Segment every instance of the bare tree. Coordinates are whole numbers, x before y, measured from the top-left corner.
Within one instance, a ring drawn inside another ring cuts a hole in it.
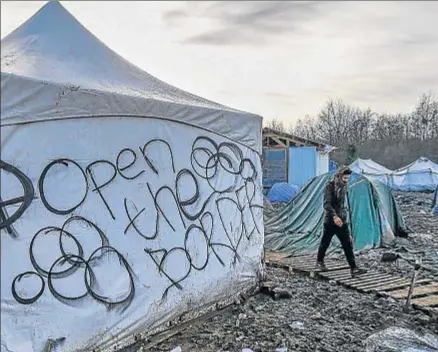
[[[308,139],[313,140],[318,140],[317,128],[316,119],[311,117],[307,115],[302,119],[298,119],[294,127],[292,124],[289,128],[289,132],[292,134]]]
[[[421,95],[418,103],[412,115],[412,122],[414,129],[414,136],[423,140],[431,138],[434,138],[438,136],[438,102],[430,91]]]
[[[265,124],[265,127],[270,128],[277,131],[282,132],[286,132],[286,128],[284,125],[283,121],[277,120],[278,119],[274,119],[269,121]]]

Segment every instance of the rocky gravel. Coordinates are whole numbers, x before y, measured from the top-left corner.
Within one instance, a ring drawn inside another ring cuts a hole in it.
[[[207,352],[226,351],[242,351],[245,347],[257,351],[275,351],[280,348],[294,351],[313,352],[317,351],[338,352],[354,352],[365,351],[365,339],[374,333],[393,326],[408,328],[422,334],[427,331],[438,334],[438,324],[436,320],[418,311],[413,311],[408,314],[403,313],[400,304],[393,299],[379,298],[371,294],[363,294],[326,282],[318,281],[296,274],[291,274],[281,269],[269,268],[267,279],[290,293],[291,298],[275,300],[267,295],[259,295],[251,298],[243,305],[234,307],[230,313],[217,316],[197,327],[192,328],[180,335],[172,338],[151,351],[169,351],[178,346],[184,351],[203,351]]]
[[[406,328],[420,334],[427,333],[438,334],[438,320],[414,309],[409,313],[403,313],[401,303],[389,298],[380,298],[372,294],[364,294],[339,286],[332,282],[314,280],[299,274],[292,274],[281,269],[267,268],[267,280],[282,292],[286,292],[283,297],[260,294],[250,298],[240,305],[235,305],[229,310],[199,324],[191,326],[184,331],[150,350],[151,351],[170,351],[177,347],[183,352],[216,352],[221,351],[240,352],[246,348],[255,351],[352,352],[366,351],[365,344],[367,337],[390,327]],[[438,251],[438,217],[431,216],[430,207],[432,196],[427,194],[413,194],[396,193],[395,197],[408,225],[414,232],[406,239],[399,239],[396,247],[369,251],[360,255],[358,259],[363,266],[389,272],[407,275],[412,271],[412,265],[401,259],[397,263],[381,263],[382,253],[392,251],[399,254],[401,246],[407,246],[415,250]],[[393,350],[381,349],[381,351],[397,351]]]

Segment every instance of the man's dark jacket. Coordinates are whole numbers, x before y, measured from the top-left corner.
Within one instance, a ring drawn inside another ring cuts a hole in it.
[[[343,185],[337,180],[332,180],[326,185],[324,195],[324,208],[325,212],[324,223],[330,225],[334,224],[333,216],[337,216],[341,218],[344,224],[348,222],[348,214],[345,208],[345,197],[347,189],[347,185]]]

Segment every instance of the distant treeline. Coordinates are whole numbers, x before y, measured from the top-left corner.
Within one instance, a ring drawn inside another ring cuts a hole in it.
[[[283,132],[288,132],[298,136],[327,143],[341,148],[331,156],[333,160],[342,163],[349,163],[358,157],[371,159],[389,168],[394,169],[404,166],[414,161],[422,155],[438,163],[438,101],[431,92],[422,94],[412,112],[408,113],[388,114],[381,114],[374,112],[369,108],[363,109],[347,105],[343,101],[330,99],[316,116],[307,116],[297,121],[295,125],[286,126],[280,121],[275,119],[267,123],[266,126]]]

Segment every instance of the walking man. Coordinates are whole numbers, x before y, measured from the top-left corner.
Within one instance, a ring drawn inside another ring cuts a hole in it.
[[[324,261],[325,255],[328,248],[334,235],[338,237],[351,270],[352,277],[366,273],[366,270],[357,268],[353,248],[353,240],[348,227],[348,211],[345,207],[345,201],[347,194],[347,184],[352,171],[347,167],[343,167],[338,170],[335,175],[333,180],[328,183],[325,189],[324,198],[324,209],[325,213],[324,222],[323,234],[318,251],[316,267],[323,271],[327,270]]]

